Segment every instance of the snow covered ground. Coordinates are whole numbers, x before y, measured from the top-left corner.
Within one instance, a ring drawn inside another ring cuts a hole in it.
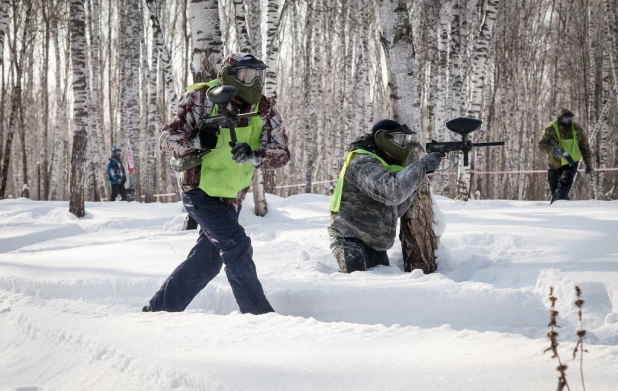
[[[578,361],[571,360],[577,322],[574,285],[582,287],[584,299],[584,325],[588,332],[584,369],[586,390],[618,390],[618,202],[561,201],[550,207],[547,202],[475,201],[465,203],[438,197],[439,229],[443,230],[438,273],[424,276],[419,270],[404,274],[399,241],[389,253],[392,266],[347,275],[338,273],[327,244],[328,196],[302,195],[285,199],[269,196],[270,212],[264,219],[251,215],[252,205],[248,200],[240,217],[254,244],[256,265],[266,294],[277,313],[262,316],[240,315],[224,273],[217,276],[184,313],[140,313],[141,309],[171,271],[183,260],[196,239],[196,231],[181,232],[184,215],[180,204],[86,203],[87,217],[79,220],[69,214],[67,202],[39,202],[22,199],[0,201],[0,390],[297,390],[556,390],[556,363],[547,352],[548,291],[554,285],[558,299],[560,354],[569,367],[567,375],[572,390],[582,390]]]

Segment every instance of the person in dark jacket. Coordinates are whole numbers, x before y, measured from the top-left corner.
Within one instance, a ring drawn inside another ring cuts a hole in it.
[[[538,150],[547,155],[548,169],[548,182],[551,194],[551,203],[557,200],[570,200],[569,195],[579,163],[583,159],[586,165],[586,175],[594,172],[591,149],[588,142],[588,136],[582,127],[574,121],[574,115],[569,109],[561,109],[558,114],[557,119],[548,124],[538,144]]]
[[[112,154],[107,165],[107,170],[112,192],[111,197],[111,201],[115,201],[119,194],[121,197],[122,201],[127,201],[127,197],[125,188],[126,176],[125,170],[121,160],[121,148],[114,146],[112,148]]]
[[[414,133],[406,126],[389,119],[378,121],[371,129],[371,133],[361,137],[351,144],[331,202],[331,223],[328,229],[331,250],[338,264],[340,272],[347,273],[366,270],[377,265],[389,265],[387,251],[394,244],[398,219],[405,214],[411,204],[414,193],[428,172],[436,171],[444,154],[438,153],[429,153],[410,165],[402,167],[410,150],[408,146]]]
[[[263,94],[265,64],[251,55],[243,53],[233,53],[224,58],[217,80],[189,86],[180,103],[176,118],[163,128],[159,143],[160,150],[176,160],[191,160],[198,156],[198,164],[192,167],[177,163],[185,169],[179,175],[183,203],[187,212],[199,225],[199,238],[185,260],[171,274],[142,311],[183,311],[200,291],[219,273],[223,265],[238,306],[242,313],[261,314],[274,311],[266,297],[256,272],[251,241],[238,221],[241,205],[249,189],[255,169],[270,170],[284,166],[290,158],[284,126],[272,100],[267,98]],[[230,145],[230,129],[205,124],[197,119],[203,116],[215,115],[220,108],[207,98],[207,89],[222,85],[231,85],[237,88],[238,93],[228,107],[235,115],[257,111],[259,115],[240,121],[236,127],[237,144]]]

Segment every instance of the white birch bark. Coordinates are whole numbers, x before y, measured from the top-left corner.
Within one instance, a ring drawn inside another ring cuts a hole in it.
[[[462,92],[464,76],[462,66],[462,47],[460,43],[462,39],[462,31],[460,27],[460,0],[452,0],[451,7],[451,23],[449,59],[450,65],[450,75],[449,79],[450,85],[450,93],[449,97],[450,105],[448,119],[453,119],[461,116],[464,112],[465,100]]]
[[[316,44],[319,40],[319,28],[314,28],[313,11],[310,6],[307,10],[307,19],[306,28],[307,34],[305,52],[305,95],[306,93],[305,101],[307,105],[308,118],[305,128],[305,143],[304,147],[305,157],[304,165],[305,171],[305,193],[311,193],[312,191],[314,139],[316,128],[316,98],[317,92],[315,79],[316,71],[319,65],[319,49]]]
[[[402,1],[382,0],[380,6],[381,40],[387,59],[386,63],[390,70],[389,86],[395,112],[395,119],[401,123],[406,123],[416,134],[416,143],[423,140],[420,117],[420,96],[416,55],[413,43],[412,34],[406,3]],[[435,251],[438,247],[438,239],[433,229],[434,219],[432,203],[428,180],[426,178],[417,191],[411,206],[401,220],[401,229],[400,236],[404,261],[404,270],[411,271],[417,268],[422,269],[426,274],[436,271]],[[412,159],[417,159],[422,150],[419,145],[414,151]]]
[[[161,122],[157,105],[157,89],[158,51],[154,47],[151,53],[151,60],[148,85],[148,124],[146,141],[147,145],[146,180],[145,202],[148,203],[156,201],[153,196],[154,192],[155,158],[155,141],[157,137],[158,124]],[[156,44],[156,33],[154,28],[152,31],[152,42]]]
[[[93,103],[90,107],[93,114],[91,117],[93,136],[89,139],[94,142],[93,149],[93,154],[91,158],[94,172],[96,176],[96,183],[98,187],[95,191],[99,199],[102,194],[108,199],[110,191],[107,181],[104,175],[106,172],[106,163],[103,159],[104,153],[104,138],[102,134],[102,127],[104,123],[103,112],[104,108],[103,101],[103,97],[99,87],[99,80],[101,80],[100,59],[100,0],[92,0],[92,9],[90,28],[91,46],[90,50],[91,56],[92,81],[91,98]]]
[[[416,62],[415,51],[412,40],[411,29],[407,13],[405,2],[396,0],[381,0],[380,16],[382,31],[381,41],[389,66],[389,81],[391,97],[393,104],[396,119],[399,123],[406,124],[417,133],[414,137],[418,140],[423,140],[422,130],[420,125],[420,97],[418,77],[418,66]]]
[[[67,99],[66,95],[67,89],[67,85],[62,83],[63,78],[61,61],[55,61],[55,94],[56,108],[54,121],[54,145],[51,162],[50,191],[50,199],[55,201],[61,197],[62,192],[59,191],[59,181],[61,178],[61,169],[63,165],[61,161],[62,157],[63,146],[66,140],[67,118],[65,108]],[[59,32],[57,18],[52,18],[52,27],[54,46],[54,54],[56,59],[60,59],[60,47]]]
[[[369,58],[368,54],[369,24],[368,9],[367,0],[359,0],[359,19],[357,25],[358,30],[357,34],[359,43],[357,60],[358,66],[357,80],[356,82],[358,87],[356,109],[356,129],[355,138],[367,132],[369,127],[368,112],[371,110],[367,106],[370,101],[370,84],[368,78],[368,68]]]
[[[3,155],[3,159],[0,171],[0,199],[4,199],[7,188],[7,180],[11,156],[11,151],[13,139],[17,126],[19,113],[22,105],[22,79],[23,67],[27,46],[26,42],[28,37],[31,14],[31,7],[26,7],[25,17],[23,22],[22,37],[22,46],[18,55],[15,43],[12,52],[13,52],[15,73],[15,84],[13,88],[11,99],[11,108]],[[15,28],[15,35],[17,35],[17,25]],[[15,6],[13,13],[17,12]]]
[[[149,9],[150,16],[153,32],[153,50],[157,50],[162,67],[164,76],[164,81],[166,89],[166,100],[168,107],[167,116],[172,119],[175,114],[178,100],[172,70],[171,57],[170,52],[164,39],[165,35],[164,29],[161,26],[160,10],[154,0],[147,0],[146,3]]]
[[[260,53],[262,49],[261,19],[261,1],[253,0],[244,0],[245,8],[245,12],[247,23],[248,32],[250,48],[250,53]]]
[[[476,39],[474,51],[471,98],[466,113],[467,116],[481,119],[481,109],[483,92],[485,85],[485,66],[489,55],[491,39],[499,5],[501,0],[488,0],[480,30]],[[457,199],[468,200],[470,189],[470,173],[469,166],[464,166],[460,163],[460,170],[457,189]],[[470,153],[470,161],[474,155]]]
[[[609,52],[611,72],[614,82],[613,88],[615,97],[617,98],[616,104],[618,104],[618,15],[616,12],[616,8],[611,5],[611,0],[604,0],[606,23],[607,27],[610,31],[606,33],[611,37],[611,41],[609,45]]]
[[[4,61],[4,39],[8,27],[9,15],[10,0],[1,0],[0,3],[0,66]]]
[[[449,118],[447,118],[447,104],[448,100],[447,89],[449,64],[447,63],[448,55],[448,40],[449,14],[446,5],[440,7],[439,14],[438,33],[438,40],[437,82],[435,120],[435,134],[438,140],[446,140],[448,130],[446,128],[444,124]]]
[[[71,24],[70,30],[71,42],[71,64],[73,77],[72,81],[74,100],[73,108],[75,129],[74,133],[73,150],[71,160],[71,178],[69,211],[79,217],[85,217],[84,194],[84,167],[88,133],[88,111],[89,93],[88,82],[89,78],[86,59],[86,36],[84,0],[71,0],[70,6]]]
[[[265,74],[266,79],[264,89],[264,94],[269,97],[275,99],[277,98],[277,71],[276,66],[279,53],[279,39],[278,35],[279,13],[279,0],[267,0],[263,9],[266,27],[264,32],[264,36],[262,40],[262,54],[264,62],[267,66]]]
[[[594,4],[594,0],[588,0],[587,13],[588,24],[586,40],[587,40],[589,54],[588,83],[587,106],[588,116],[588,131],[591,136],[595,127],[597,114],[596,99],[596,74],[597,70],[596,61],[597,20],[597,16],[595,12],[596,5]],[[596,199],[594,181],[592,177],[589,177],[590,188],[590,199]]]
[[[600,124],[600,129],[598,151],[599,160],[598,169],[596,175],[596,181],[595,198],[600,199],[606,199],[605,194],[605,169],[607,168],[608,158],[610,152],[608,146],[609,140],[610,126],[607,119],[607,116],[602,114],[602,118],[599,118]],[[611,54],[611,26],[606,24],[604,39],[604,44],[605,52],[603,56],[602,81],[602,98],[601,102],[604,107],[611,98],[610,93],[612,88],[610,74],[611,74],[609,57]]]
[[[251,47],[249,39],[249,36],[245,14],[245,10],[243,0],[233,0],[235,16],[235,24],[238,42],[240,52],[247,53],[251,53]]]
[[[191,40],[193,48],[191,67],[194,83],[207,81],[216,79],[223,54],[222,53],[223,43],[221,39],[221,33],[218,4],[218,0],[191,0],[190,9]]]
[[[556,68],[554,80],[555,96],[552,114],[556,116],[562,103],[562,90],[563,84],[562,79],[564,72],[564,68],[566,64],[566,60],[565,55],[567,54],[559,50],[556,59]],[[563,7],[562,2],[559,3],[558,21],[561,21],[560,14],[566,14],[562,31],[558,30],[558,47],[562,47],[566,44],[566,39],[570,34],[570,11],[567,7],[566,11]]]

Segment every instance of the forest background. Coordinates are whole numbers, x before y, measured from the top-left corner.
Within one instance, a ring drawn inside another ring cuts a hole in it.
[[[236,51],[252,52],[268,65],[265,95],[275,98],[286,127],[292,159],[287,166],[254,181],[267,192],[283,196],[305,192],[330,194],[343,162],[347,144],[382,118],[395,118],[417,130],[420,146],[431,140],[454,141],[458,138],[443,123],[461,115],[482,119],[484,125],[473,134],[474,141],[504,141],[506,146],[474,149],[469,167],[463,167],[455,157],[432,180],[432,192],[454,198],[547,200],[546,158],[536,150],[541,133],[562,106],[571,109],[591,139],[596,173],[577,181],[573,198],[618,199],[618,0],[421,0],[417,1],[335,0],[0,0],[0,198],[18,197],[26,183],[33,199],[68,200],[72,181],[85,184],[81,200],[109,199],[106,165],[113,144],[133,151],[134,169],[130,184],[141,201],[178,201],[175,175],[155,146],[162,126],[172,118],[179,98],[187,84],[214,79],[224,53]]]

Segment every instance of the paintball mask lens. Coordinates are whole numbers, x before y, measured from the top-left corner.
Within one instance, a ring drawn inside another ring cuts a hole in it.
[[[259,79],[260,84],[264,84],[264,69],[240,68],[236,68],[235,72],[235,76],[238,81],[242,83],[247,85],[251,85],[255,79]]]
[[[412,139],[412,135],[398,132],[394,132],[389,134],[390,138],[392,139],[393,143],[397,144],[398,146],[405,147],[410,143]]]

